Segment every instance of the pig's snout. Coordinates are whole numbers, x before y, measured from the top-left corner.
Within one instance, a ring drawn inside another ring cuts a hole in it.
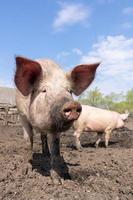
[[[66,98],[64,98],[59,101],[58,100],[58,104],[54,104],[54,105],[51,109],[51,115],[52,127],[52,131],[56,131],[60,132],[68,130],[71,126],[74,120],[77,120],[80,115],[81,111],[82,111],[82,107],[81,107],[80,103],[70,100]]]
[[[68,121],[72,121],[77,120],[82,110],[82,109],[81,105],[77,102],[68,102],[64,104],[61,110],[62,115],[65,120]]]

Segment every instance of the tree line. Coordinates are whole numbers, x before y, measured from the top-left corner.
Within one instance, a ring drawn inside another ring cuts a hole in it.
[[[128,90],[125,94],[123,92],[119,93],[111,92],[110,94],[106,95],[102,94],[98,88],[97,87],[93,90],[88,91],[79,97],[78,100],[81,104],[86,104],[97,107],[105,109],[112,110],[122,113],[124,112],[128,112],[133,113],[133,89]]]

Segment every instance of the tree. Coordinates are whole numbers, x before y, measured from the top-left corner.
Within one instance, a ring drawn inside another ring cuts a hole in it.
[[[102,102],[103,97],[101,96],[103,96],[99,89],[96,87],[95,89],[88,92],[83,96],[81,96],[78,100],[83,104],[88,104],[92,106],[96,106],[100,107]]]
[[[132,104],[133,106],[133,89],[130,90],[129,89],[126,95],[126,102],[131,105]]]
[[[125,96],[122,92],[120,93],[115,93],[113,92],[108,95],[104,96],[97,87],[95,89],[88,92],[80,96],[78,99],[81,104],[86,104],[97,107],[103,108],[105,109],[117,111],[121,113],[125,112],[127,109],[129,112],[133,112],[133,89],[132,89],[128,91],[127,92]]]
[[[133,112],[133,89],[131,89],[127,91],[125,98],[127,100],[125,100],[128,108],[127,108],[129,112]]]
[[[119,94],[112,92],[110,94],[105,96],[104,99],[104,103],[106,107],[110,110],[114,109],[115,105],[117,102],[121,102],[124,98],[124,97],[123,93],[117,93]]]

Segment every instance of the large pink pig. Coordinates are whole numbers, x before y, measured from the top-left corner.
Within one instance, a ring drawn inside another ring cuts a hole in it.
[[[27,162],[32,159],[33,137],[33,130],[40,133],[42,142],[42,148],[44,156],[51,156],[51,177],[54,183],[61,183],[60,174],[61,167],[60,144],[60,133],[70,128],[72,124],[79,116],[82,108],[80,104],[74,101],[72,97],[72,93],[79,95],[88,87],[95,77],[95,73],[99,63],[87,65],[79,65],[74,68],[68,73],[64,73],[59,67],[59,66],[50,60],[41,59],[36,61],[21,57],[16,57],[16,64],[15,83],[17,88],[16,97],[16,101],[18,109],[20,114],[20,118],[23,129],[25,139],[27,143],[27,147],[28,151],[25,155],[26,164]],[[26,172],[28,169],[27,165],[26,165]]]
[[[79,148],[80,150],[81,146],[79,138],[82,132],[85,131],[89,132],[89,131],[93,132],[97,132],[97,136],[96,147],[98,147],[100,141],[103,133],[105,134],[105,145],[107,148],[111,132],[115,129],[120,128],[121,128],[124,126],[124,122],[128,117],[129,114],[121,114],[117,112],[107,110],[94,107],[86,105],[82,105],[82,112],[80,116],[73,124],[74,131],[74,135],[76,140],[76,146],[78,150]]]

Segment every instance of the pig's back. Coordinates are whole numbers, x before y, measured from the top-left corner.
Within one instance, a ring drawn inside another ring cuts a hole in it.
[[[84,125],[84,127],[85,127],[92,130],[93,131],[103,131],[107,128],[109,128],[114,129],[116,126],[118,117],[118,113],[111,111],[110,111],[103,109],[98,108],[86,105],[82,105],[82,112],[79,118],[79,123]]]

